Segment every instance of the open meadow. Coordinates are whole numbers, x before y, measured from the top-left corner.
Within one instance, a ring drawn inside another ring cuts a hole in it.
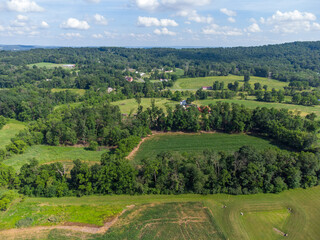
[[[284,108],[297,114],[301,114],[301,117],[311,113],[315,113],[320,118],[320,105],[314,106],[308,106],[298,105],[283,103],[263,102],[257,101],[251,98],[245,100],[241,100],[236,98],[234,99],[215,99],[197,100],[193,102],[195,104],[201,106],[201,105],[206,106],[210,104],[214,104],[217,102],[225,102],[230,103],[242,104],[247,107],[253,109],[257,107],[262,107],[280,109]],[[118,105],[122,113],[129,114],[130,112],[135,113],[137,112],[138,105],[135,99],[129,99],[113,102],[110,104]],[[166,106],[170,106],[173,107],[180,103],[178,102],[163,98],[155,98],[155,102],[156,106],[166,109]],[[151,98],[141,98],[141,104],[145,109],[151,106]]]
[[[239,81],[240,85],[240,87],[244,83],[243,79],[244,77],[242,76],[230,75],[226,76],[214,76],[210,77],[188,78],[181,78],[176,81],[171,89],[174,90],[197,90],[202,87],[205,86],[212,86],[215,81],[224,82],[224,86],[226,90],[229,83],[234,83],[235,81]],[[270,89],[274,88],[277,89],[283,89],[283,87],[288,86],[288,83],[275,80],[266,78],[251,76],[250,75],[250,79],[249,83],[254,87],[254,83],[260,83],[262,86],[267,85],[269,90]]]
[[[19,131],[23,130],[25,128],[25,124],[16,120],[10,119],[7,123],[0,131],[0,148],[4,148],[6,145],[10,143],[11,138],[15,137],[15,135],[19,133]]]
[[[86,91],[85,89],[81,89],[67,88],[66,89],[62,88],[54,88],[50,90],[54,93],[55,92],[67,91],[67,90],[74,93],[79,95],[82,96],[84,95]]]
[[[271,240],[282,239],[284,234],[288,234],[287,239],[317,239],[320,234],[320,211],[318,207],[320,203],[320,186],[307,189],[298,189],[286,191],[279,194],[263,194],[235,196],[222,194],[210,195],[171,195],[127,196],[123,195],[113,196],[96,196],[57,198],[27,198],[22,202],[16,203],[5,212],[0,212],[1,221],[0,225],[2,229],[13,228],[22,219],[29,219],[31,226],[46,226],[59,225],[70,226],[69,221],[73,221],[73,226],[80,226],[73,229],[34,228],[0,232],[7,239],[19,239],[22,233],[30,239],[130,239],[241,239],[262,239]],[[128,209],[111,227],[106,233],[96,234],[85,233],[81,226],[90,226],[94,225],[101,226],[101,218],[110,221],[110,216],[120,213],[121,209]],[[93,214],[93,208],[100,209],[100,215]],[[48,218],[57,220],[51,223]]]
[[[67,170],[73,166],[72,161],[78,159],[82,161],[90,162],[93,164],[101,161],[101,155],[108,150],[98,151],[90,151],[86,150],[82,147],[72,147],[54,146],[40,145],[36,145],[28,148],[25,153],[18,155],[14,155],[2,162],[7,165],[15,168],[15,170],[19,170],[21,166],[29,161],[29,160],[34,158],[39,161],[39,164],[44,164],[56,162],[60,162],[66,166]]]
[[[72,65],[67,63],[61,64],[52,63],[44,62],[38,62],[40,63],[36,63],[27,65],[29,67],[37,66],[39,68],[45,67],[49,69],[55,68],[58,67],[62,67],[68,69],[68,68],[63,66],[68,65]]]
[[[110,104],[119,106],[121,113],[126,114],[132,113],[136,113],[138,108],[138,104],[136,100],[134,99],[127,99],[125,100],[124,100],[113,102]],[[179,104],[179,102],[174,101],[163,98],[154,98],[156,106],[164,109],[165,111],[167,105],[173,107],[177,104]],[[141,98],[141,106],[145,109],[151,106],[151,104],[152,98]]]
[[[259,149],[264,149],[270,147],[276,147],[268,140],[264,139],[254,136],[243,134],[210,133],[200,133],[196,134],[186,133],[161,133],[152,136],[144,140],[135,154],[129,158],[134,160],[138,164],[142,159],[147,158],[150,156],[154,156],[162,152],[170,151],[184,153],[200,153],[204,150],[208,149],[212,149],[218,152],[220,151],[233,152],[237,150],[241,147],[245,145],[253,146]]]

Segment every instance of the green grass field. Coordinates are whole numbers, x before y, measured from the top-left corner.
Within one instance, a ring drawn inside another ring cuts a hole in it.
[[[280,109],[284,108],[294,112],[295,113],[300,113],[302,117],[303,116],[308,115],[306,114],[315,113],[319,118],[320,116],[320,106],[306,106],[290,104],[281,103],[261,102],[253,100],[249,100],[229,99],[209,99],[205,100],[199,100],[194,102],[195,104],[200,105],[204,105],[206,106],[210,104],[214,104],[217,102],[227,102],[231,104],[231,103],[242,104],[247,107],[252,109],[258,107],[262,107]]]
[[[28,239],[70,239],[70,233],[76,239],[184,239],[182,234],[186,234],[186,239],[244,239],[258,239],[275,240],[283,238],[278,231],[289,234],[285,239],[317,239],[320,235],[320,208],[320,186],[314,188],[289,190],[278,194],[262,194],[237,196],[220,194],[212,195],[152,195],[130,196],[126,195],[112,196],[98,196],[58,198],[26,198],[24,202],[17,203],[5,212],[0,212],[1,228],[9,228],[13,226],[20,220],[29,216],[36,219],[34,225],[48,225],[48,216],[60,216],[60,209],[65,209],[68,213],[72,212],[73,216],[72,221],[78,221],[84,223],[97,222],[93,219],[103,219],[93,214],[88,220],[91,211],[90,206],[98,206],[97,210],[106,208],[108,212],[116,211],[129,205],[136,206],[122,215],[116,224],[104,235],[91,235],[81,236],[69,231],[51,230],[47,234],[56,238],[36,238],[36,233],[29,232]],[[75,209],[82,206],[87,209],[83,217],[84,211],[72,211],[67,209]]]
[[[0,130],[0,148],[4,148],[6,145],[10,143],[10,139],[14,137],[15,137],[15,135],[19,133],[19,131],[24,129],[25,128],[25,124],[16,120],[9,120],[7,124]]]
[[[230,103],[242,104],[249,108],[253,109],[257,107],[263,107],[280,109],[284,108],[292,111],[297,114],[301,114],[301,117],[311,113],[315,113],[320,118],[320,106],[306,106],[290,104],[282,103],[263,102],[255,101],[253,97],[246,100],[241,100],[237,98],[235,99],[216,99],[198,100],[194,102],[194,104],[201,105],[205,105],[214,104],[217,102],[226,102]],[[137,111],[138,105],[135,99],[128,99],[111,103],[114,105],[118,105],[122,113],[129,114],[132,110],[134,114]],[[164,110],[166,105],[173,107],[180,102],[172,101],[167,99],[161,98],[155,98],[156,106],[162,107]],[[145,109],[151,106],[151,98],[142,98],[141,104]]]
[[[41,63],[30,64],[26,66],[31,67],[36,66],[40,68],[45,67],[49,69],[51,69],[57,67],[63,67],[63,65],[66,65],[70,63],[59,64],[53,63],[43,62],[39,62]],[[66,69],[68,69],[67,67]]]
[[[72,161],[78,159],[89,162],[95,163],[100,162],[101,156],[107,150],[103,151],[88,151],[83,148],[73,147],[63,147],[39,145],[35,145],[28,148],[24,154],[18,155],[13,155],[12,157],[5,160],[3,164],[14,167],[18,171],[22,165],[26,163],[31,159],[34,158],[38,160],[40,164],[50,163],[55,162],[61,162],[66,165],[67,169],[72,167]]]
[[[220,151],[233,152],[237,150],[241,147],[245,145],[255,146],[259,149],[262,149],[274,146],[270,141],[258,137],[242,134],[237,134],[213,133],[202,133],[197,134],[179,133],[171,133],[167,134],[160,134],[152,136],[144,141],[141,145],[139,149],[136,153],[134,157],[134,161],[138,163],[143,159],[149,156],[154,156],[160,153],[165,151],[184,152],[195,153],[199,153],[206,149],[213,149],[216,151]]]
[[[135,99],[126,99],[128,100],[124,100],[113,102],[111,104],[119,106],[121,113],[125,114],[129,114],[131,112],[135,113],[136,112],[138,108],[138,104]],[[155,105],[164,109],[165,111],[166,107],[166,106],[170,106],[174,107],[177,104],[179,104],[179,102],[173,101],[163,98],[155,98]],[[141,100],[141,104],[145,110],[146,108],[151,106],[151,98],[142,98]]]
[[[203,86],[212,86],[215,81],[223,81],[225,86],[225,90],[227,87],[228,83],[234,83],[235,81],[239,81],[241,87],[242,84],[243,86],[243,76],[229,75],[227,76],[215,76],[211,77],[191,78],[181,78],[177,80],[172,88],[172,90],[197,90]],[[254,83],[259,82],[263,87],[263,85],[267,85],[269,90],[270,89],[274,88],[277,89],[283,89],[283,87],[288,86],[288,83],[282,82],[276,80],[265,78],[260,77],[250,76],[250,80],[249,82],[252,86],[253,88],[254,84]]]
[[[70,88],[66,89],[54,88],[50,90],[54,93],[55,92],[67,91],[65,90],[67,90],[77,94],[81,96],[83,96],[85,94],[86,90],[84,89],[76,89]]]

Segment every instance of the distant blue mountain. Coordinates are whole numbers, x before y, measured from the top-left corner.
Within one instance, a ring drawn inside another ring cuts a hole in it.
[[[30,49],[44,48],[48,49],[49,48],[60,48],[58,47],[48,46],[44,46],[28,45],[1,45],[0,43],[0,50],[15,51],[32,50]]]

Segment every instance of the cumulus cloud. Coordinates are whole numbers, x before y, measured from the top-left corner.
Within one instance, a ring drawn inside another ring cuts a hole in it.
[[[164,10],[169,9],[175,9],[179,10],[184,9],[192,9],[193,7],[200,6],[204,6],[210,4],[212,0],[196,0],[198,1],[190,0],[135,0],[137,7],[143,10],[149,11],[153,11],[160,8],[160,9]]]
[[[41,23],[41,28],[49,28],[49,24],[47,22],[43,21]]]
[[[155,29],[154,32],[156,35],[165,35],[174,36],[177,34],[174,32],[170,31],[166,28],[161,28],[163,29]]]
[[[89,23],[88,25],[87,21],[81,21],[75,18],[70,18],[66,21],[64,22],[59,26],[62,28],[69,29],[73,29],[86,30],[90,28]]]
[[[228,27],[229,26],[220,26],[216,24],[211,24],[211,25],[206,27],[202,29],[202,33],[208,35],[216,35],[233,36],[238,36],[243,35],[243,33],[241,29]]]
[[[109,38],[113,39],[118,37],[120,35],[117,33],[105,31],[104,34],[107,38]]]
[[[7,2],[7,7],[10,11],[14,11],[23,13],[30,12],[41,12],[45,10],[36,3],[36,2],[28,0],[11,0]]]
[[[270,17],[266,19],[262,18],[260,18],[260,23],[268,25],[272,27],[271,31],[277,33],[286,33],[284,34],[293,33],[297,33],[305,31],[316,30],[317,30],[316,16],[312,13],[306,12],[301,12],[297,10],[289,12],[284,12],[278,11]]]
[[[221,11],[219,12],[221,12],[226,15],[230,17],[235,17],[237,15],[235,11],[229,10],[227,8],[223,8],[219,10]]]
[[[153,11],[159,7],[159,3],[158,0],[136,0],[136,4],[138,8],[143,9],[141,10]]]
[[[177,13],[178,16],[186,17],[189,21],[193,21],[199,23],[205,23],[209,24],[213,22],[213,18],[210,16],[205,17],[198,14],[196,10],[182,10]]]
[[[250,25],[246,30],[247,31],[253,33],[261,32],[261,30],[258,24],[256,23],[254,23]]]
[[[102,25],[107,25],[108,23],[108,22],[105,17],[99,14],[95,14],[94,17],[96,23]]]
[[[18,15],[17,18],[17,20],[22,21],[27,21],[29,18],[26,16],[22,15]]]
[[[231,17],[229,17],[228,20],[229,22],[234,23],[236,22],[235,18]]]
[[[100,3],[100,0],[85,0],[86,2],[93,3]]]
[[[80,38],[83,36],[79,33],[65,33],[60,35],[62,36],[62,37],[70,39],[71,38]]]
[[[169,19],[160,19],[160,20],[156,18],[148,17],[142,17],[140,16],[139,15],[137,24],[140,26],[149,27],[154,26],[158,26],[165,27],[170,26],[174,27],[178,26],[178,24],[175,20]]]
[[[103,35],[101,34],[93,34],[92,37],[98,39],[104,38],[103,37]]]

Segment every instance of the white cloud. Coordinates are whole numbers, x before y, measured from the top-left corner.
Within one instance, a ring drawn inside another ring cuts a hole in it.
[[[256,23],[254,23],[250,25],[246,30],[247,31],[253,33],[261,32],[261,30],[258,24]]]
[[[159,4],[158,0],[136,0],[136,4],[140,9],[149,11],[153,11],[158,8]]]
[[[100,3],[100,0],[85,0],[86,2],[93,3]]]
[[[27,21],[29,18],[26,16],[22,15],[18,15],[17,18],[17,20],[22,21]]]
[[[96,23],[102,25],[107,25],[108,23],[108,22],[105,18],[105,17],[99,14],[95,14],[94,17]]]
[[[113,39],[118,37],[119,35],[120,34],[116,33],[105,31],[104,33],[107,38],[109,38]]]
[[[41,23],[41,27],[44,28],[49,28],[49,24],[47,22],[43,21]]]
[[[313,25],[312,26],[314,30],[320,30],[320,24],[318,23],[313,23]]]
[[[234,23],[236,22],[235,18],[231,17],[229,17],[228,20],[229,22]]]
[[[235,12],[231,10],[226,9],[228,8],[223,8],[219,10],[221,11],[219,12],[221,12],[226,15],[230,17],[235,17],[237,15],[236,12]]]
[[[36,3],[36,2],[28,0],[11,0],[7,2],[7,8],[12,11],[21,12],[25,12],[23,13],[30,12],[41,12],[45,10]]]
[[[101,34],[93,34],[92,37],[98,39],[104,38],[103,37],[103,35]]]
[[[270,31],[277,33],[283,33],[287,34],[292,33],[296,33],[314,30],[317,28],[317,23],[313,22],[316,20],[316,16],[312,13],[306,12],[301,12],[297,10],[289,12],[284,12],[278,11],[270,17],[266,19],[260,17],[260,21],[262,24],[266,24],[272,27]]]
[[[90,28],[89,23],[88,25],[87,21],[81,21],[75,18],[70,18],[65,22],[64,22],[59,26],[62,28],[69,29],[73,29],[86,30]]]
[[[5,29],[1,24],[0,27],[0,31],[4,31]]]
[[[216,35],[233,36],[238,36],[243,35],[243,33],[241,29],[228,27],[229,26],[220,26],[216,24],[211,24],[211,25],[206,27],[202,29],[202,33],[208,35]]]
[[[190,0],[135,0],[137,7],[143,10],[149,11],[153,11],[160,8],[160,9],[164,10],[171,9],[183,10],[184,9],[192,9],[197,6],[204,6],[210,4],[212,0],[196,0],[198,1]]]
[[[64,33],[66,34],[61,34],[62,37],[70,39],[71,38],[80,38],[83,36],[79,33]]]
[[[137,24],[140,26],[149,27],[154,26],[158,26],[165,27],[170,26],[174,27],[178,26],[178,24],[175,20],[167,19],[162,19],[158,20],[157,18],[147,17],[142,17],[140,16],[139,15]]]
[[[155,29],[154,32],[156,35],[165,35],[174,36],[177,34],[174,32],[169,31],[167,28],[163,28],[161,29]]]
[[[209,24],[213,22],[213,18],[210,16],[205,17],[198,14],[196,10],[182,10],[177,13],[178,16],[186,17],[189,21],[193,21],[199,23],[205,23]]]

